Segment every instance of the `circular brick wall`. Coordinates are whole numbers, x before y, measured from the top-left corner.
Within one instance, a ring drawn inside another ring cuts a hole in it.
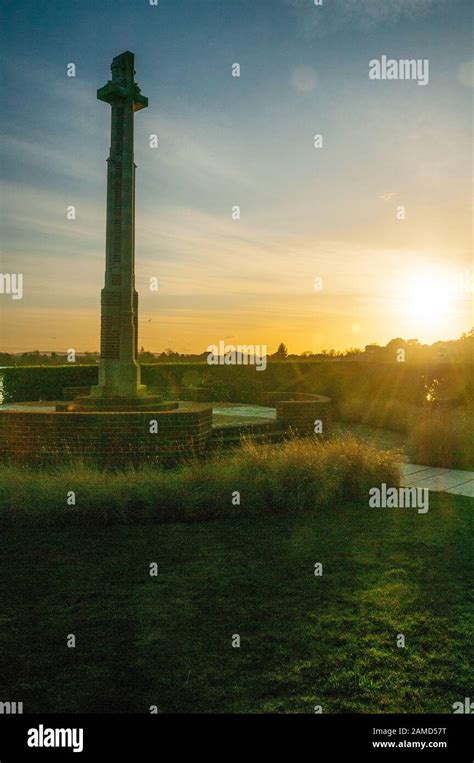
[[[181,403],[178,409],[169,411],[127,412],[69,412],[23,408],[0,411],[0,459],[26,463],[61,463],[67,458],[80,458],[86,462],[114,466],[152,462],[171,462],[202,452],[206,447],[212,431],[212,408],[203,404],[190,403]]]
[[[332,403],[330,398],[324,396],[307,393],[295,393],[288,396],[289,399],[279,400],[275,401],[277,413],[277,422],[284,424],[298,434],[303,435],[308,435],[317,434],[328,435],[332,421]]]

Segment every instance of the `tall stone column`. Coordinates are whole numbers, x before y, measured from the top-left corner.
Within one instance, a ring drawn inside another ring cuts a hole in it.
[[[140,398],[146,394],[146,388],[140,384],[140,370],[137,360],[138,295],[135,289],[135,179],[134,148],[134,113],[148,106],[148,99],[140,93],[140,89],[134,80],[134,53],[126,52],[114,58],[111,66],[112,78],[106,85],[97,91],[97,98],[111,105],[111,137],[110,154],[107,160],[107,200],[105,284],[101,294],[101,350],[98,386],[92,388],[91,397],[111,400]]]

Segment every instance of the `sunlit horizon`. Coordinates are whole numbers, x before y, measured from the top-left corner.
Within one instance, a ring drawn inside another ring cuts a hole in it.
[[[106,159],[109,148],[109,108],[96,100],[96,90],[107,80],[112,57],[128,49],[136,52],[136,80],[149,99],[149,108],[135,117],[136,205],[136,284],[139,295],[139,345],[151,352],[201,353],[220,340],[267,346],[270,353],[283,341],[293,353],[341,350],[403,337],[430,344],[457,338],[472,328],[471,168],[466,160],[471,141],[472,54],[470,48],[469,3],[401,1],[392,13],[361,0],[357,14],[314,7],[298,0],[276,0],[270,16],[265,1],[218,4],[213,0],[133,9],[125,2],[112,29],[106,21],[114,10],[113,0],[103,0],[103,16],[89,0],[77,7],[51,0],[54,30],[46,13],[31,1],[6,9],[5,73],[10,95],[2,139],[2,207],[3,272],[22,272],[25,294],[19,301],[2,294],[3,352],[99,350],[100,300],[105,265]],[[396,56],[430,60],[430,83],[370,81],[368,62],[384,53]],[[76,62],[76,78],[65,76],[68,61]],[[66,206],[75,205],[76,220],[66,220]],[[241,77],[231,77],[232,63],[241,63]],[[157,134],[158,148],[150,148],[150,135]],[[234,205],[240,206],[240,220],[232,219]],[[158,291],[148,288],[152,278],[158,279]],[[322,145],[315,148],[315,135],[322,135]]]

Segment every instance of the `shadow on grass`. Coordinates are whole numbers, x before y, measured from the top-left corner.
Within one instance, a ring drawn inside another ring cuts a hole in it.
[[[335,505],[319,513],[295,516],[237,517],[204,523],[103,528],[8,529],[2,537],[0,594],[7,603],[3,610],[0,649],[10,657],[2,669],[2,688],[5,698],[24,702],[25,712],[148,712],[151,704],[166,712],[313,712],[317,703],[327,712],[452,712],[451,705],[469,694],[474,676],[469,672],[472,562],[470,552],[473,516],[471,499],[441,494],[432,497],[429,514],[421,515],[410,509],[370,509],[363,504]],[[76,649],[68,649],[65,642],[69,633],[76,634]],[[158,562],[158,576],[149,577],[149,564]],[[405,634],[406,648],[396,647],[397,634]],[[314,563],[323,563],[323,576],[314,576]],[[232,648],[232,635],[240,634],[241,648]]]

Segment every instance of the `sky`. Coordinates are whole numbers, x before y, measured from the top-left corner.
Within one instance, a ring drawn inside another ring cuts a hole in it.
[[[96,99],[96,90],[109,80],[111,58],[129,49],[135,53],[136,79],[150,106],[135,115],[136,207],[136,284],[140,299],[139,344],[150,351],[202,352],[222,340],[232,344],[265,345],[271,353],[282,340],[292,352],[359,347],[401,336],[427,342],[455,338],[472,327],[471,131],[472,65],[470,1],[455,0],[322,0],[229,0],[148,0],[7,0],[3,4],[2,62],[1,209],[2,273],[23,273],[23,297],[1,294],[2,351],[95,351],[99,349],[100,299],[105,263],[106,159],[109,153],[110,107]],[[369,61],[382,58],[429,60],[429,81],[369,79]],[[76,207],[76,220],[66,219],[68,204]],[[67,77],[67,64],[75,63],[76,77]],[[158,278],[158,291],[149,290],[150,278]],[[232,219],[232,207],[240,206],[240,220]],[[158,135],[158,148],[150,148],[151,134]],[[240,64],[240,77],[231,76],[234,63]],[[315,135],[322,135],[322,147],[315,148]]]

